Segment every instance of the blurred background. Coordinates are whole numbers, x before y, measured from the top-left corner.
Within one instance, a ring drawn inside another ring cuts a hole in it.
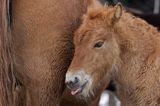
[[[121,2],[123,6],[125,9],[126,10],[136,16],[141,18],[145,20],[149,23],[156,27],[160,30],[160,0],[99,0],[104,4],[113,5],[113,7],[116,3]],[[103,93],[100,100],[99,106],[120,106],[120,102],[116,96],[116,90],[115,86],[113,82],[111,82],[110,85]]]

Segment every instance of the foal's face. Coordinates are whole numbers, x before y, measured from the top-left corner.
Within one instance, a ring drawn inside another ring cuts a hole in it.
[[[105,81],[107,85],[110,80],[110,74],[113,69],[116,62],[119,56],[119,50],[118,45],[115,38],[116,34],[112,28],[108,26],[108,28],[104,20],[97,18],[93,19],[90,17],[85,16],[82,24],[75,34],[74,40],[75,48],[75,52],[73,60],[70,66],[66,75],[66,82],[67,86],[71,89],[71,92],[73,95],[78,94],[81,96],[85,96],[86,97],[90,96],[90,94],[94,94],[94,91],[99,88],[106,85],[100,85]]]

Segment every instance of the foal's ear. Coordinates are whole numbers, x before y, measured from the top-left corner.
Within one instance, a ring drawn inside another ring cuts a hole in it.
[[[122,14],[123,8],[121,3],[117,3],[117,4],[114,8],[115,10],[114,11],[113,22],[115,22],[119,20],[121,18]]]
[[[108,10],[109,12],[108,12],[109,13],[104,15],[105,16],[105,21],[108,23],[108,25],[111,25],[112,26],[112,25],[115,25],[117,21],[118,22],[122,15],[122,12],[123,12],[122,4],[121,3],[117,3],[116,6],[113,7],[113,8],[110,8],[110,10]],[[107,10],[106,11],[107,11]]]

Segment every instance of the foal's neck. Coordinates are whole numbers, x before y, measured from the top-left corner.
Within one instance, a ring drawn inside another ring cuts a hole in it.
[[[130,61],[134,61],[130,59],[134,59],[138,57],[138,61],[140,61],[144,63],[145,59],[146,61],[148,57],[149,56],[157,49],[157,45],[160,45],[160,34],[157,30],[157,29],[150,25],[146,22],[143,20],[139,18],[137,18],[130,14],[126,13],[124,13],[119,21],[115,27],[116,27],[117,38],[116,38],[120,48],[121,54],[120,53],[121,59],[122,60],[124,60],[128,58],[127,62]]]

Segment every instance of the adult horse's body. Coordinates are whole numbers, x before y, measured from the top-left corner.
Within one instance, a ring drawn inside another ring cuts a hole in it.
[[[22,96],[26,97],[26,101],[27,105],[32,106],[30,105],[37,106],[44,106],[48,105],[49,106],[53,105],[54,106],[59,105],[61,96],[63,92],[64,86],[64,77],[68,67],[72,58],[72,48],[73,50],[72,41],[72,33],[78,25],[80,16],[85,12],[86,8],[86,0],[38,0],[14,0],[12,4],[12,18],[13,18],[12,22],[13,34],[14,55],[15,71],[16,69],[15,75],[18,80],[22,83],[22,90],[25,90],[25,94]]]
[[[8,14],[9,13],[5,11],[8,9],[8,4],[9,0],[0,0],[0,9],[1,14],[0,19],[2,19],[1,23],[2,30],[0,29],[1,34],[0,35],[0,57],[1,55],[0,64],[0,80],[0,105],[5,106],[5,105],[10,106],[56,106],[60,105],[62,94],[65,87],[64,82],[65,74],[72,58],[73,51],[72,38],[72,32],[76,29],[80,22],[80,18],[82,14],[86,11],[87,0],[12,0],[12,13],[11,36],[7,21]],[[12,36],[12,45],[10,45]],[[68,102],[74,102],[73,100]],[[12,54],[13,57],[9,56]],[[63,103],[68,103],[67,101]],[[86,103],[81,103],[86,105]],[[79,103],[78,101],[75,103]],[[13,50],[10,49],[13,48]]]
[[[101,6],[89,8],[87,14],[84,15],[82,24],[74,35],[75,53],[72,62],[66,75],[66,83],[71,90],[73,94],[79,96],[90,97],[91,93],[96,93],[97,89],[103,87],[102,82],[106,81],[107,82],[111,79],[116,83],[117,87],[117,94],[122,103],[122,106],[156,106],[160,105],[160,34],[157,29],[140,19],[135,17],[132,15],[125,12],[122,8],[120,4],[116,5],[118,6],[113,7]]]

